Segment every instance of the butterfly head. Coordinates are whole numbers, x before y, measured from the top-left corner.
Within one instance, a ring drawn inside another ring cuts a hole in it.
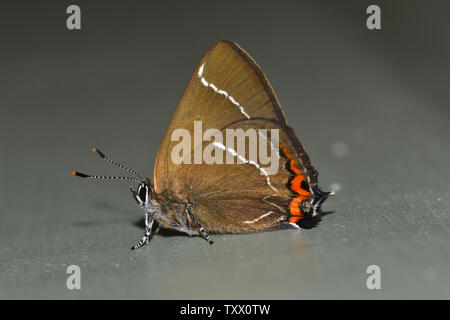
[[[141,207],[146,208],[158,206],[158,202],[156,197],[155,192],[151,178],[146,178],[140,182],[136,190],[132,187],[130,189],[133,197]]]
[[[137,192],[135,192],[132,188],[131,190],[133,195],[136,199],[141,205],[148,203],[150,198],[150,189],[148,184],[144,181],[138,185]]]

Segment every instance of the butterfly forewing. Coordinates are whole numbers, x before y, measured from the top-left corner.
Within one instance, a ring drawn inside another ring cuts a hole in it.
[[[171,141],[171,133],[178,128],[184,128],[193,132],[194,120],[202,120],[203,130],[214,128],[220,129],[235,121],[259,117],[272,119],[285,124],[285,118],[274,92],[261,70],[250,56],[234,42],[228,41],[220,41],[209,50],[197,66],[173,115],[161,143],[157,156],[154,175],[156,192],[161,192],[170,186],[166,185],[173,180],[172,176],[179,168],[171,166],[170,153],[175,143]]]

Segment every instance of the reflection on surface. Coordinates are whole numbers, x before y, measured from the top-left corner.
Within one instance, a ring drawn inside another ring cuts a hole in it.
[[[306,238],[302,235],[301,230],[296,230],[294,231],[293,231],[290,237],[290,242],[292,253],[293,256],[298,257],[304,257],[310,255],[311,255],[310,248],[310,246]]]

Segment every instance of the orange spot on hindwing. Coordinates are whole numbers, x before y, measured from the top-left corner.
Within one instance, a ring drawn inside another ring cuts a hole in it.
[[[288,186],[294,195],[294,196],[289,205],[289,212],[291,215],[289,219],[289,223],[296,223],[300,220],[304,218],[304,215],[300,208],[301,202],[306,199],[312,195],[307,187],[308,185],[302,170],[298,169],[295,165],[296,162],[289,153],[287,149],[284,145],[280,144],[281,153],[284,155],[287,161],[286,169],[292,173],[292,175],[288,182]]]

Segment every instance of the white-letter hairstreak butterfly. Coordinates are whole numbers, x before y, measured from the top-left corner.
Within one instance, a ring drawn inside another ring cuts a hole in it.
[[[321,191],[318,185],[318,173],[312,166],[308,155],[292,129],[288,126],[284,114],[272,88],[262,70],[244,50],[232,41],[219,41],[204,56],[195,70],[170,121],[159,148],[154,169],[154,181],[110,159],[97,149],[93,149],[106,161],[127,171],[136,177],[109,177],[88,175],[77,172],[72,174],[85,178],[133,180],[139,183],[137,190],[131,189],[132,195],[145,212],[145,235],[133,249],[137,249],[150,241],[154,221],[161,228],[173,229],[191,235],[199,235],[212,244],[209,233],[245,233],[272,230],[288,227],[309,227],[319,220],[321,203],[332,193]],[[267,162],[272,159],[263,156],[266,148],[276,155],[276,166]],[[244,143],[252,138],[254,142],[234,147],[234,138]],[[179,138],[189,136],[189,142],[180,147]],[[215,159],[201,159],[209,152]],[[233,141],[223,142],[224,137],[232,137]],[[175,162],[173,156],[184,150]],[[236,132],[246,135],[241,140]],[[192,152],[186,152],[192,144]],[[218,156],[218,152],[224,152],[224,156]],[[275,137],[276,145],[270,137]],[[176,129],[176,138],[172,136]],[[217,161],[224,159],[233,161]]]

